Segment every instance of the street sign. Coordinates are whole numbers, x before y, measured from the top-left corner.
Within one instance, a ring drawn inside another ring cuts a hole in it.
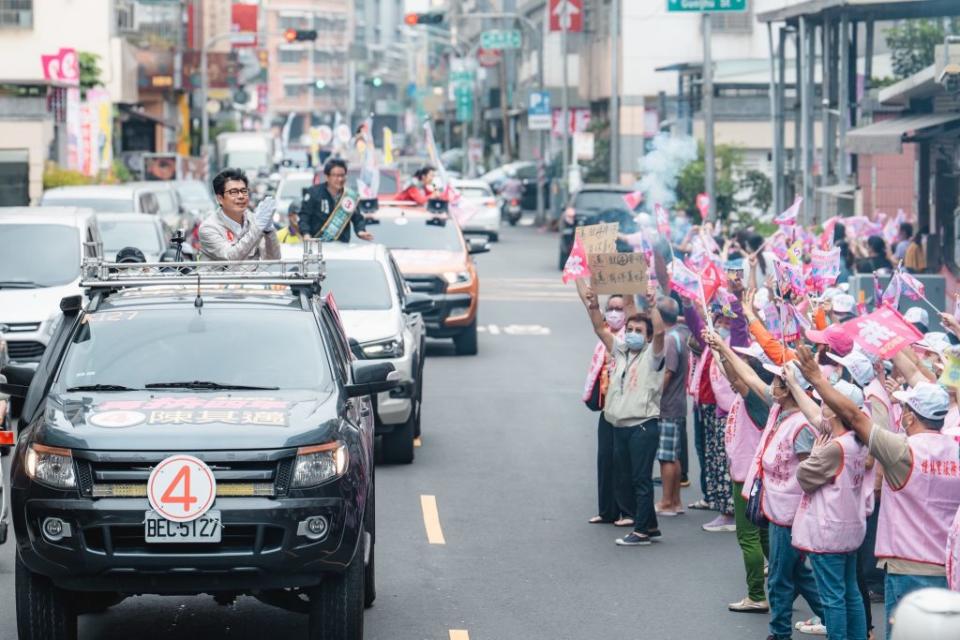
[[[550,0],[549,8],[550,24],[550,31],[562,31],[565,22],[567,32],[582,32],[583,28],[583,0]]]
[[[747,0],[667,0],[667,8],[668,12],[745,12],[747,9]]]
[[[522,47],[522,38],[520,30],[488,30],[481,33],[481,47],[485,49],[493,50],[518,49]]]
[[[496,66],[500,62],[502,55],[499,50],[490,50],[480,47],[477,52],[477,59],[479,64],[483,67],[489,68]]]
[[[550,95],[548,91],[532,91],[529,96],[527,129],[532,130],[550,130],[552,121],[552,114],[550,102]]]

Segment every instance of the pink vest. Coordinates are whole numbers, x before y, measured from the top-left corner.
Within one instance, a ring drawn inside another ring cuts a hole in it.
[[[693,370],[688,391],[695,399],[699,393],[700,383],[704,370],[707,359],[705,351],[697,360]]]
[[[745,482],[755,452],[760,441],[762,432],[749,417],[743,398],[739,396],[735,399],[726,421],[725,436],[725,448],[729,463],[729,471],[732,480],[736,482]]]
[[[745,481],[743,495],[747,496],[762,465],[763,477],[763,495],[761,505],[764,515],[769,521],[782,527],[791,527],[803,493],[795,474],[800,462],[794,451],[794,443],[800,432],[808,423],[802,413],[798,409],[779,422],[780,410],[778,406],[771,413],[756,450]]]
[[[957,404],[952,404],[949,409],[944,421],[944,425],[940,432],[953,436],[960,436],[960,408]]]
[[[921,433],[909,437],[909,444],[913,457],[911,473],[905,485],[896,491],[888,483],[884,486],[878,525],[876,558],[895,558],[941,566],[945,564],[948,529],[960,505],[960,446],[954,438],[936,433]]]
[[[960,591],[960,509],[958,509],[948,533],[947,547],[946,552],[946,574],[949,588],[955,591]]]
[[[717,408],[717,414],[721,416],[728,415],[735,401],[739,396],[732,388],[726,376],[716,358],[711,358],[709,373],[711,385],[716,398]]]
[[[902,411],[899,406],[892,403],[888,393],[878,378],[874,378],[864,389],[865,407],[869,410],[871,398],[876,398],[883,404],[887,411],[889,417],[891,430],[897,433],[903,432],[903,428],[901,424]]]
[[[827,484],[822,486],[812,494],[804,494],[797,510],[792,529],[792,546],[802,551],[814,553],[845,553],[855,550],[862,544],[866,531],[866,503],[863,494],[867,448],[858,442],[853,432],[848,432],[833,441],[842,449],[841,467],[836,476]]]

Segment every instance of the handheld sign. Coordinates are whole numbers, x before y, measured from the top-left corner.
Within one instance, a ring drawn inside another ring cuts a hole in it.
[[[579,238],[588,256],[605,253],[615,253],[617,236],[619,231],[619,223],[615,222],[613,223],[603,223],[592,225],[577,227],[575,233],[575,240]]]
[[[148,482],[148,493],[149,503],[156,513],[168,520],[175,522],[189,522],[198,518],[208,511],[212,505],[216,494],[216,482],[212,470],[202,461],[195,457],[187,455],[174,455],[163,460],[152,470]]]
[[[602,294],[613,294],[618,293],[647,295],[649,279],[647,258],[641,253],[601,253],[590,254],[588,263],[591,274],[591,284],[595,293]]]

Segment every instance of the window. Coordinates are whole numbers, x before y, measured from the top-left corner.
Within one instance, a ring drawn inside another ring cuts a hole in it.
[[[306,94],[306,86],[301,84],[284,84],[284,92],[286,97],[298,97]]]
[[[747,10],[742,12],[718,12],[712,13],[711,26],[713,31],[719,33],[753,33],[754,20],[752,4],[748,4]]]
[[[32,28],[33,24],[33,0],[0,0],[0,28]]]
[[[299,63],[304,60],[306,52],[304,49],[292,49],[280,48],[278,51],[278,58],[280,63]]]

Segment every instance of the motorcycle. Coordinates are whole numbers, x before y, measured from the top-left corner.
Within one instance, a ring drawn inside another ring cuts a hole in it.
[[[522,216],[522,210],[519,198],[504,198],[501,207],[501,212],[502,218],[506,220],[511,226],[515,226]]]

